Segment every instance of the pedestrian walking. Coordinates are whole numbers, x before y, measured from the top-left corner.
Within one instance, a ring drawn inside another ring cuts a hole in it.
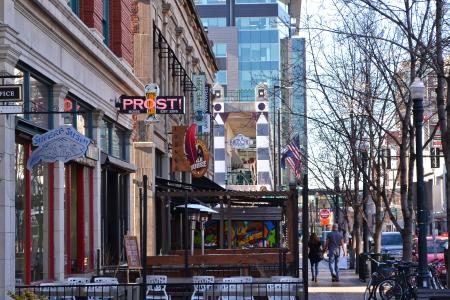
[[[341,246],[345,257],[347,254],[344,245],[344,239],[342,234],[338,230],[338,224],[333,224],[332,228],[332,232],[327,235],[326,243],[323,251],[328,251],[329,261],[329,267],[333,282],[339,281],[339,268],[338,266],[340,254]]]
[[[309,261],[310,259],[312,277],[312,281],[318,282],[317,281],[318,274],[319,268],[319,263],[323,258],[322,246],[319,238],[318,237],[316,233],[312,233],[310,236],[308,243],[309,250],[308,255]]]

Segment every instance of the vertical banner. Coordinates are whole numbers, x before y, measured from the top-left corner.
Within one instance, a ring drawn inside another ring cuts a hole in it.
[[[191,172],[190,164],[186,157],[185,152],[185,137],[187,126],[172,126],[172,149],[171,172]]]
[[[200,133],[205,130],[201,128],[205,126],[206,119],[205,121],[205,115],[209,110],[209,89],[210,91],[209,85],[206,84],[206,75],[193,75],[193,81],[195,88],[192,99],[193,105],[193,111],[195,115],[195,121],[198,126],[198,132]]]

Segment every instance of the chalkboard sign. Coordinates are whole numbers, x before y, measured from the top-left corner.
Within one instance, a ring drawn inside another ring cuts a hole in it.
[[[127,258],[128,268],[131,269],[138,269],[142,268],[141,265],[140,257],[138,247],[137,240],[136,236],[131,236],[125,235],[124,237],[125,247]]]

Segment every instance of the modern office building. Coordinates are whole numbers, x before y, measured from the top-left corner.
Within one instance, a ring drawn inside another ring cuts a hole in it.
[[[293,137],[298,135],[300,139],[300,148],[306,151],[305,51],[304,39],[297,37],[299,20],[301,1],[253,0],[196,0],[198,10],[209,37],[213,42],[213,48],[219,69],[213,92],[216,96],[214,102],[215,123],[217,127],[215,134],[217,140],[215,144],[215,181],[222,186],[235,189],[255,190],[280,188],[293,179],[291,172],[279,171],[280,152]],[[246,149],[235,148],[243,146],[237,142],[246,140]],[[241,185],[248,185],[244,189]]]

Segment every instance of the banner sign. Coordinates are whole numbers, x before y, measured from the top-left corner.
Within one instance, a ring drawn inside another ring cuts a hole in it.
[[[253,140],[246,136],[242,134],[239,134],[230,140],[230,144],[232,148],[237,149],[246,149],[253,145]]]
[[[204,75],[193,75],[193,83],[195,87],[195,89],[193,92],[192,102],[193,104],[193,112],[197,115],[201,114],[202,115],[208,111],[208,104],[206,100],[205,90],[206,80],[206,76]]]
[[[20,85],[0,85],[0,101],[9,102],[15,102],[22,101],[22,85],[18,84]]]
[[[185,153],[186,157],[190,164],[191,173],[193,177],[200,177],[204,175],[207,171],[208,167],[209,157],[208,149],[205,143],[201,140],[196,138],[197,125],[193,122],[186,131],[185,138]]]
[[[198,139],[197,138],[195,142],[196,148],[196,158],[195,162],[191,165],[191,173],[193,177],[201,177],[206,173],[208,168],[209,154],[207,147],[203,140]]]
[[[88,147],[91,142],[91,140],[77,131],[77,130],[70,126],[62,126],[41,135],[35,135],[32,140],[34,146],[39,147],[33,151],[27,163],[27,169],[32,170],[34,166],[41,161],[48,162],[62,161],[65,162],[84,156]]]
[[[122,95],[116,105],[120,113],[132,114],[141,113],[147,113],[149,109],[154,107],[156,104],[156,114],[185,114],[185,100],[184,96],[158,96],[155,101],[151,98],[147,99],[143,96],[128,96]]]
[[[173,173],[178,171],[183,172],[190,172],[190,164],[186,157],[185,152],[185,137],[187,126],[172,126],[172,148],[171,169]]]

